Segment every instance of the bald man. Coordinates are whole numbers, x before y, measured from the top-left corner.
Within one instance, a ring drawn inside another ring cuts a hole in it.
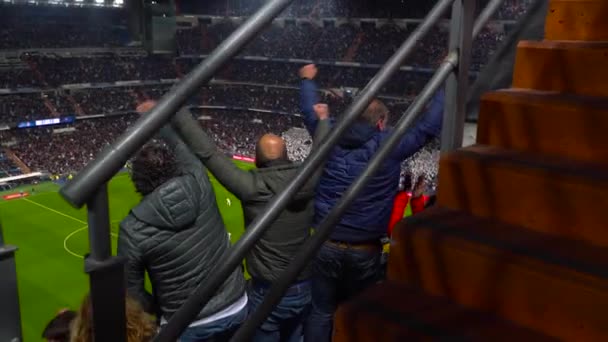
[[[286,145],[283,139],[273,134],[266,134],[260,138],[256,145],[256,169],[245,171],[237,167],[232,160],[217,149],[213,141],[201,128],[189,113],[182,111],[173,119],[173,126],[191,150],[223,185],[241,201],[246,227],[258,216],[263,213],[267,204],[274,196],[282,191],[288,183],[297,173],[299,164],[291,162],[288,157]],[[249,295],[249,301],[252,311],[261,303],[272,282],[287,268],[297,251],[309,239],[313,216],[313,199],[317,183],[323,168],[319,167],[318,172],[306,183],[246,257],[246,267],[252,279]],[[300,341],[302,334],[302,324],[309,310],[311,299],[310,269],[305,269],[296,281],[287,291],[281,302],[258,329],[253,341]],[[313,149],[317,147],[322,140],[329,132],[328,107],[324,104],[314,104],[314,111],[319,123],[313,133]]]

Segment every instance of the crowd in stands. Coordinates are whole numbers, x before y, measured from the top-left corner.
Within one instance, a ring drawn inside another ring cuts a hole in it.
[[[30,22],[1,21],[0,24],[0,49],[53,48],[86,47],[98,47],[121,46],[126,44],[125,40],[128,36],[125,28],[113,28],[108,26],[84,25],[69,23],[47,23],[44,25],[36,24],[34,25]]]
[[[289,6],[280,16],[285,17],[346,17],[369,18],[423,18],[436,2],[426,0],[404,1],[397,1],[385,0],[377,1],[353,0],[306,0],[296,2]],[[248,1],[230,0],[228,1],[215,1],[193,2],[189,4],[184,4],[182,8],[183,12],[221,16],[248,16],[261,7],[264,1],[260,0]],[[507,20],[517,20],[531,0],[505,0],[496,15],[496,19]],[[489,0],[479,0],[477,3],[478,11],[487,4]]]
[[[134,111],[137,103],[147,99],[158,99],[170,89],[170,83],[144,86],[127,87],[89,88],[6,95],[0,95],[0,124],[13,124],[24,121],[50,118],[54,116],[75,116],[121,114]],[[211,86],[203,87],[188,103],[192,106],[221,106],[247,108],[290,114],[299,114],[298,94],[296,88],[235,84],[215,84]],[[331,104],[333,112],[338,113],[343,111],[347,102],[343,97],[343,92],[338,89],[322,92],[325,102]],[[408,101],[398,98],[394,100],[388,100],[387,104],[394,113],[402,113],[407,107]]]
[[[79,47],[96,47],[123,46],[128,43],[128,33],[126,27],[126,13],[117,9],[95,8],[96,9],[59,6],[30,6],[26,5],[18,6],[0,3],[0,49],[58,48]]]
[[[165,57],[121,57],[114,55],[101,56],[97,55],[95,57],[85,58],[55,58],[38,56],[29,58],[43,76],[46,82],[52,86],[57,86],[66,84],[85,83],[99,83],[132,80],[149,80],[172,79],[177,77],[172,58]]]
[[[0,69],[0,88],[33,87],[40,87],[44,84],[36,77],[31,69],[26,65],[20,65],[18,66],[12,66],[9,68],[4,68]]]
[[[290,115],[280,115],[269,113],[255,113],[243,111],[223,111],[195,110],[194,113],[200,117],[199,121],[202,127],[207,131],[217,144],[219,149],[226,153],[231,155],[252,156],[255,154],[255,143],[264,133],[272,133],[279,135],[293,127],[303,127],[302,121],[299,117]],[[238,131],[238,135],[233,133]]]
[[[184,75],[200,62],[199,58],[162,56],[126,57],[109,54],[87,57],[52,57],[48,55],[24,54],[19,66],[0,69],[0,88],[32,87],[47,88],[43,92],[0,95],[0,123],[25,121],[55,116],[123,113],[133,111],[136,103],[149,98],[158,98],[168,90],[169,86],[102,88],[62,90],[51,89],[65,84],[170,79]],[[281,58],[297,58],[333,61],[350,61],[380,64],[390,56],[412,30],[390,22],[379,25],[371,22],[334,24],[328,21],[323,28],[306,20],[272,25],[247,47],[242,54]],[[0,24],[0,49],[36,47],[123,46],[124,42],[125,17],[117,11],[108,10],[101,16],[99,10],[83,9],[78,13],[42,10],[46,19],[41,21],[36,8],[1,5]],[[254,108],[298,114],[298,99],[295,89],[254,86],[214,86],[202,88],[190,105],[214,105]],[[299,66],[291,63],[237,59],[228,64],[216,78],[234,81],[294,87],[300,81],[293,71]],[[178,29],[178,45],[181,53],[208,53],[235,29],[236,24],[228,19],[212,24],[202,23],[194,29]],[[371,17],[391,17],[382,11],[392,7],[372,6],[383,10],[377,12],[360,1],[349,1],[349,6],[344,6],[343,1],[311,1],[291,6],[284,14],[288,16],[355,17],[367,14]],[[381,93],[405,98],[400,101],[386,101],[392,113],[403,113],[408,104],[407,99],[417,94],[430,77],[430,72],[401,71],[395,75]],[[318,82],[328,88],[362,88],[373,76],[378,69],[348,67],[321,64]],[[447,32],[435,28],[419,45],[406,64],[432,69],[446,53]],[[478,70],[502,38],[502,34],[486,28],[474,43],[472,69]],[[203,120],[204,125],[219,121],[219,115],[226,118],[226,127],[241,127],[252,132],[245,134],[245,140],[254,141],[261,130],[250,124],[257,116],[243,112],[209,114],[212,120]],[[246,15],[259,6],[258,1],[226,1],[220,9],[211,2],[200,4],[204,14],[227,14]],[[418,17],[429,10],[419,0],[390,9],[393,16]],[[521,15],[529,0],[509,0],[501,8],[497,17],[505,19]],[[276,128],[265,127],[280,134],[289,130],[291,121],[297,122],[294,127],[302,127],[300,119],[284,119],[262,120],[266,126],[272,123]],[[228,153],[253,155],[252,143],[227,142],[223,149]],[[89,124],[109,132],[120,131],[119,119],[108,119]],[[324,100],[330,104],[333,112],[342,112],[346,104],[340,96],[325,96]],[[34,144],[51,135],[52,129],[43,129],[32,134],[27,143]],[[91,153],[74,151],[68,158],[84,160],[75,164],[77,168],[90,158]],[[65,168],[52,161],[40,161],[33,166],[61,171]],[[213,128],[217,142],[231,130]],[[79,122],[77,132],[86,132],[88,125]],[[67,141],[66,146],[80,146],[76,143]],[[79,18],[68,22],[68,17]],[[399,115],[390,117],[395,122]],[[398,14],[410,8],[405,15]]]
[[[65,174],[79,171],[85,165],[92,160],[103,147],[112,142],[136,119],[135,115],[129,114],[96,119],[78,120],[75,124],[61,127],[75,129],[63,132],[55,132],[53,128],[46,128],[24,129],[5,132],[2,139],[16,140],[17,144],[11,148],[24,163],[35,170],[49,172],[53,174]],[[255,142],[265,133],[269,132],[280,135],[294,127],[303,127],[302,121],[299,116],[233,110],[229,111],[221,110],[207,110],[193,109],[193,113],[197,116],[202,127],[206,129],[224,153],[231,155],[253,156],[255,152]],[[306,154],[300,154],[297,160],[303,160]]]
[[[122,88],[98,88],[96,89],[90,89],[79,91],[74,91],[72,96],[80,106],[84,115],[111,114],[133,111],[135,107],[135,98],[130,89]]]
[[[21,94],[0,95],[0,113],[2,113],[2,117],[0,123],[26,121],[50,117],[51,113],[44,103],[43,95],[40,93],[25,93]]]
[[[376,64],[383,64],[396,50],[415,28],[411,25],[406,28],[390,23],[378,27],[373,23],[363,23],[359,26],[347,23],[336,26],[327,24],[322,27],[306,22],[289,22],[281,26],[276,24],[269,27],[243,51],[241,55],[275,58],[289,58],[334,61],[347,61]],[[178,47],[183,54],[208,54],[230,33],[236,28],[237,24],[228,19],[219,23],[211,25],[202,25],[193,29],[182,29],[177,31]],[[421,67],[433,67],[447,54],[448,31],[435,28],[418,44],[414,54],[406,60],[406,65]],[[502,40],[504,34],[486,28],[473,43],[473,70],[479,70],[479,66],[487,60],[487,55],[496,49],[497,44]]]
[[[122,133],[134,119],[135,115],[96,119],[78,121],[73,125],[74,131],[55,132],[53,128],[44,128],[26,129],[11,131],[12,137],[19,143],[11,148],[24,163],[34,170],[49,172],[53,174],[63,174],[72,173],[80,170],[106,145],[115,140],[118,134]]]

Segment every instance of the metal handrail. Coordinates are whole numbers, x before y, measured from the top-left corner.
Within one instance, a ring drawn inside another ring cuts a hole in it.
[[[235,245],[225,261],[210,272],[211,276],[195,290],[173,316],[169,322],[154,340],[156,342],[168,342],[177,339],[182,331],[193,321],[204,306],[212,297],[228,276],[241,264],[244,257],[264,233],[269,226],[281,213],[299,189],[322,163],[338,142],[340,137],[365,109],[384,85],[389,81],[392,75],[396,72],[407,57],[412,53],[417,42],[421,40],[450,6],[454,0],[440,0],[429,13],[424,20],[385,64],[346,110],[341,119],[317,150],[313,151],[301,166],[298,173],[280,194],[276,195],[266,207],[263,213],[255,218]]]

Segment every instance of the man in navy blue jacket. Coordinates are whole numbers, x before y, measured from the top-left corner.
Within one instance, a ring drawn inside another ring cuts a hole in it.
[[[353,296],[379,279],[381,272],[380,261],[382,249],[380,239],[386,236],[394,198],[397,194],[401,162],[415,153],[431,139],[440,134],[444,104],[444,93],[441,89],[428,105],[423,116],[403,137],[390,156],[335,226],[329,239],[322,247],[314,261],[312,290],[313,308],[306,330],[306,340],[315,342],[330,341],[333,323],[333,315],[338,303]],[[363,171],[375,153],[392,132],[387,126],[388,108],[376,98],[360,117],[345,133],[328,158],[316,192],[314,225],[321,223],[346,190]],[[300,71],[301,83],[301,109],[306,127],[311,134],[315,131],[317,121],[313,108],[319,101],[318,88],[314,81],[317,71],[316,65],[305,65]]]

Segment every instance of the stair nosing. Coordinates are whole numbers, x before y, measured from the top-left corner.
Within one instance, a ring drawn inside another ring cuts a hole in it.
[[[595,181],[608,182],[608,165],[557,156],[526,152],[489,145],[477,144],[446,153],[445,159],[453,163],[455,157],[463,156],[482,161],[487,161],[504,165],[508,167],[520,166],[548,173],[558,174],[570,177],[584,178],[586,182],[590,183]]]
[[[436,207],[421,215],[416,215],[407,219],[407,229],[421,229],[433,231],[446,236],[450,236],[467,241],[478,243],[483,246],[488,246],[495,249],[511,252],[515,256],[539,261],[542,263],[562,268],[582,274],[608,280],[608,260],[594,264],[589,262],[573,248],[591,250],[608,255],[608,247],[595,246],[581,240],[577,240],[541,233],[519,226],[499,221],[495,219],[482,218],[462,211],[440,207]],[[521,233],[524,238],[517,241],[506,239],[497,239],[495,235],[483,234],[483,230],[477,231],[465,228],[452,223],[436,220],[433,215],[454,215],[471,220],[483,227],[492,224],[498,230]],[[564,244],[569,242],[571,249],[568,254],[563,254],[551,249],[560,242]],[[526,246],[528,242],[542,242],[543,235],[547,237],[543,245]]]
[[[599,50],[604,49],[608,50],[608,42],[602,41],[591,41],[569,40],[523,40],[518,43],[517,48],[526,48],[549,49],[568,49],[572,48],[595,49]]]
[[[501,89],[485,93],[480,100],[487,101],[498,102],[502,100],[507,100],[511,103],[522,104],[528,104],[531,106],[551,105],[552,106],[566,106],[570,108],[580,107],[599,110],[608,110],[608,98],[603,97],[569,93],[564,93],[556,91],[521,88],[511,88],[507,89]],[[531,99],[539,102],[529,103]],[[510,97],[502,97],[501,94],[505,94]]]

